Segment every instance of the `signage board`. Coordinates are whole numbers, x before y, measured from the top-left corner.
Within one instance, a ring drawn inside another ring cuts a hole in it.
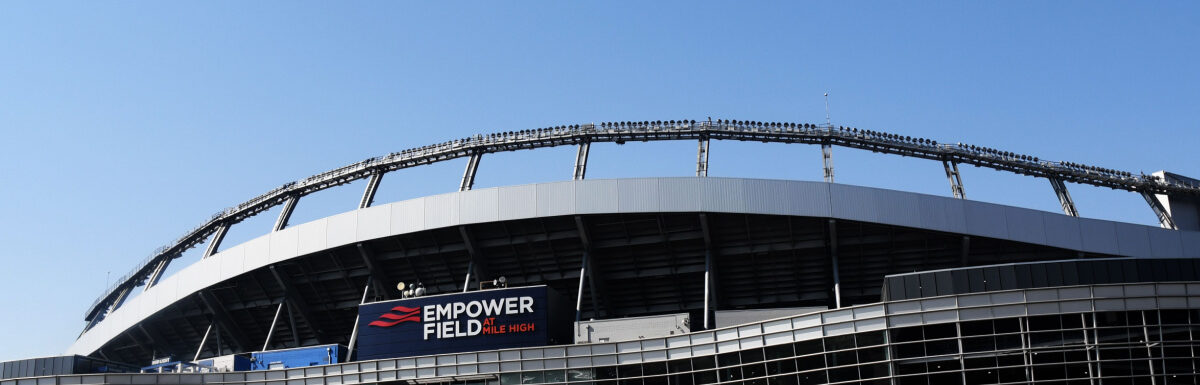
[[[570,331],[569,325],[562,325],[562,314],[557,312],[559,296],[545,286],[525,287],[487,290],[412,298],[363,304],[359,308],[357,359],[362,360],[536,346],[568,342],[561,333]]]

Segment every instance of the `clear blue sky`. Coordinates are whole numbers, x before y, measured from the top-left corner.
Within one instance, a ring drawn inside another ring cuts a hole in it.
[[[768,121],[822,122],[824,91],[831,94],[833,123],[994,148],[1136,172],[1164,169],[1200,177],[1195,151],[1200,141],[1200,6],[1195,2],[1055,2],[940,2],[933,6],[908,2],[766,2],[692,3],[471,2],[433,8],[418,2],[8,2],[0,3],[0,261],[0,360],[62,353],[83,327],[82,313],[106,284],[106,272],[119,277],[148,254],[220,210],[287,182],[377,155],[473,134],[596,121],[728,118]],[[820,180],[820,153],[817,147],[713,142],[710,175]],[[835,148],[837,182],[950,195],[940,164]],[[695,143],[594,145],[588,177],[685,176],[694,174]],[[573,149],[563,148],[485,156],[476,187],[569,179]],[[1053,211],[1059,207],[1047,181],[969,167],[963,170],[967,198]],[[378,199],[383,202],[454,190],[465,160],[387,175]],[[1139,196],[1124,192],[1070,185],[1083,215],[1152,225],[1154,218]],[[361,182],[300,201],[294,224],[354,208]],[[267,232],[274,211],[234,228],[227,246]]]

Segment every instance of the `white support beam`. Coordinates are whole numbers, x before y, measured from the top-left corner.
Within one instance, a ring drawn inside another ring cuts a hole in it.
[[[822,156],[823,161],[824,181],[828,183],[834,183],[834,175],[832,155],[832,145],[827,141],[821,144]]]
[[[585,178],[588,156],[590,148],[590,142],[582,142],[578,146],[573,173],[573,180],[582,180]]]
[[[1155,214],[1162,228],[1171,229],[1178,229],[1170,213],[1162,203],[1152,193],[1144,192],[1140,192]]]
[[[146,282],[145,287],[142,291],[147,290],[156,285],[162,276],[162,275],[173,258],[171,257],[164,257],[156,266],[154,270],[149,277]]]
[[[375,195],[378,189],[379,184],[384,173],[382,172],[377,172],[372,174],[365,189],[359,204],[358,208],[361,209],[369,207],[373,204]]]
[[[1066,215],[1077,217],[1080,216],[1064,182],[1060,179],[1051,177],[1049,180],[1059,200],[1063,210]]]
[[[281,211],[273,227],[273,231],[279,231],[285,229],[299,199],[299,196],[292,195],[294,196],[289,197],[282,207]]]
[[[279,304],[275,313],[262,348],[263,351],[269,350],[268,349],[281,313],[286,300],[280,300]]]
[[[482,153],[474,153],[470,155],[460,186],[459,191],[467,191],[472,189],[475,179],[475,177]]]
[[[214,319],[207,328],[205,333],[201,341],[198,346],[195,354],[193,360],[194,361],[198,360],[205,344],[213,328],[213,326],[218,322]]]
[[[347,358],[350,358],[354,356],[359,328],[360,316],[356,315],[349,342],[347,352]],[[360,300],[360,306],[365,303],[365,301],[368,292],[372,285],[371,277],[367,277],[368,281],[364,288],[362,296]]]
[[[230,227],[228,223],[219,225],[210,239],[202,258],[206,258],[216,253],[222,241],[227,234]]]
[[[953,197],[960,199],[965,199],[965,194],[961,177],[957,164],[957,162],[947,160],[943,160],[942,162],[951,188]]]
[[[840,287],[840,280],[837,244],[836,220],[832,219],[828,219],[829,251],[831,256],[833,287],[833,291],[835,302],[835,308],[841,308],[842,306]]]

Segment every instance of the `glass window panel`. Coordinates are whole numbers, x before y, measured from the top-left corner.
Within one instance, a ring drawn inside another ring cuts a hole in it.
[[[990,336],[986,336],[980,337],[963,338],[962,341],[964,353],[988,351],[996,350],[995,343],[995,338]]]
[[[567,380],[571,382],[587,381],[591,381],[595,379],[594,373],[592,368],[582,368],[578,369],[567,369]]]
[[[1062,328],[1065,329],[1078,329],[1083,327],[1083,319],[1081,314],[1065,314],[1061,316]]]
[[[963,363],[965,369],[993,368],[997,366],[995,357],[991,356],[985,356],[983,357],[974,357],[964,358]]]
[[[1046,270],[1047,286],[1052,287],[1063,286],[1062,271],[1062,265],[1059,263],[1051,263],[1046,265]]]
[[[923,273],[918,275],[921,287],[921,297],[931,297],[937,295],[936,280],[933,273]]]
[[[843,367],[841,368],[832,368],[828,370],[829,381],[832,382],[853,381],[859,378],[858,367]]]
[[[954,295],[953,279],[949,271],[943,271],[934,273],[937,289],[937,295],[941,296],[944,295]]]
[[[929,384],[927,375],[919,375],[915,376],[900,377],[896,379],[896,384],[901,385],[925,385]]]
[[[710,370],[706,370],[693,373],[693,380],[696,385],[702,385],[716,383],[717,381],[717,375],[715,371]]]
[[[559,383],[566,382],[565,370],[547,370],[543,372],[543,379],[544,383]]]
[[[992,322],[991,320],[984,320],[980,321],[969,321],[960,323],[961,332],[963,336],[982,335],[989,335],[994,333]]]
[[[1079,285],[1078,267],[1078,263],[1063,263],[1062,266],[1062,284],[1070,286],[1071,285]]]
[[[931,374],[929,378],[930,384],[939,385],[949,385],[962,384],[962,377],[960,373],[942,373],[940,374]]]
[[[825,338],[825,342],[824,343],[827,351],[834,351],[838,350],[851,349],[855,347],[854,336],[853,334]]]
[[[954,283],[954,290],[955,294],[964,294],[970,292],[970,287],[968,275],[965,270],[955,270],[950,272]]]
[[[826,354],[826,362],[831,367],[857,364],[857,356],[856,352],[852,350],[845,351]]]
[[[942,358],[933,360],[927,363],[929,373],[930,372],[937,372],[942,371],[957,370],[961,369],[961,365],[956,357],[944,357]]]
[[[718,377],[721,382],[733,381],[742,379],[741,371],[741,367],[733,367],[731,368],[724,368],[718,369]]]
[[[907,275],[903,276],[905,287],[905,294],[906,298],[918,298],[921,292],[920,287],[919,277],[916,275]]]
[[[723,353],[718,355],[717,358],[718,365],[721,367],[725,367],[739,365],[740,363],[739,352],[731,352],[729,353]]]
[[[998,268],[994,267],[984,268],[985,289],[989,291],[995,291],[1001,289],[1001,283],[1000,276]]]
[[[1090,285],[1095,283],[1096,281],[1094,274],[1094,262],[1080,262],[1076,264],[1076,268],[1078,272],[1078,284],[1085,285]]]
[[[888,299],[895,301],[896,300],[908,299],[904,291],[904,281],[902,277],[893,277],[887,279],[888,286],[887,287],[887,293]]]
[[[817,339],[813,340],[796,342],[794,345],[797,355],[803,355],[823,352],[822,339]]]
[[[691,370],[691,361],[688,359],[681,359],[677,360],[667,361],[669,372],[674,373],[686,372]]]
[[[792,374],[787,375],[768,377],[768,385],[800,385],[796,375]]]
[[[886,359],[886,348],[881,346],[882,347],[867,348],[858,350],[858,356],[859,362],[871,362],[882,361]]]
[[[1056,330],[1061,329],[1061,323],[1059,315],[1046,315],[1044,316],[1032,316],[1028,318],[1029,326],[1029,330],[1033,331]]]
[[[924,338],[928,340],[930,339],[951,338],[957,337],[957,329],[955,324],[937,324],[933,325],[928,325],[924,326]]]
[[[532,371],[528,372],[521,372],[521,384],[540,384],[545,382],[543,372],[539,371]]]
[[[1023,382],[1027,381],[1025,369],[1024,367],[1013,367],[1009,368],[999,368],[997,371],[999,382],[1004,383],[1010,383]]]
[[[1014,266],[1015,272],[1016,277],[1019,288],[1032,288],[1033,286],[1032,277],[1030,269],[1030,265],[1023,264]]]
[[[715,367],[715,358],[712,356],[703,356],[701,357],[696,357],[691,359],[691,362],[693,370],[711,369]]]
[[[670,376],[670,385],[694,385],[693,378],[692,374],[688,373],[683,373],[681,374],[677,374]]]
[[[919,342],[911,343],[895,345],[892,345],[893,351],[893,356],[896,358],[911,358],[925,356],[924,344]]]
[[[859,333],[855,334],[856,343],[858,347],[881,345],[885,343],[885,334],[883,330]]]
[[[667,369],[666,362],[652,362],[642,364],[642,368],[643,372],[642,375],[647,376],[661,375],[667,373]]]
[[[958,342],[955,340],[944,340],[942,341],[936,341],[926,342],[925,345],[926,354],[930,356],[938,355],[953,354],[958,353]]]
[[[818,369],[822,369],[826,367],[823,355],[814,355],[812,356],[800,357],[795,360],[797,368],[799,371]]]
[[[764,357],[764,353],[762,349],[749,349],[745,350],[740,353],[742,363],[750,363],[759,362],[763,361]]]
[[[780,345],[776,345],[768,346],[764,348],[766,359],[789,358],[794,356],[793,345],[791,344],[784,344]]]
[[[888,376],[890,371],[888,363],[881,363],[877,364],[863,365],[859,367],[861,378],[875,378]]]
[[[967,270],[971,291],[972,292],[981,292],[985,290],[984,282],[985,280],[982,270],[978,269]]]
[[[924,373],[928,371],[926,363],[922,361],[910,361],[906,362],[898,362],[895,364],[896,368],[896,374],[901,375],[907,374],[911,374]]]
[[[521,383],[521,373],[500,373],[500,381],[501,385],[515,385]]]
[[[1032,264],[1029,265],[1032,281],[1032,287],[1036,287],[1039,288],[1047,286],[1047,279],[1046,266],[1043,264]]]
[[[985,369],[983,370],[974,370],[965,372],[966,382],[972,384],[989,384],[996,383],[998,379],[997,369]]]
[[[620,378],[636,377],[642,375],[642,366],[639,364],[631,364],[627,365],[621,365],[617,367]]]
[[[594,367],[594,372],[596,379],[602,380],[607,379],[617,379],[617,367],[613,366]]]
[[[771,375],[775,375],[794,372],[797,370],[795,360],[791,359],[780,359],[782,360],[768,361],[767,364],[767,372]]]
[[[668,376],[662,375],[664,376],[659,376],[647,377],[643,379],[644,385],[668,385]]]
[[[819,371],[814,371],[799,373],[797,376],[801,384],[819,384],[827,382],[827,376],[825,370],[817,370]]]
[[[642,378],[636,378],[628,379],[624,378],[619,380],[618,384],[621,385],[643,385],[643,382]]]
[[[765,376],[766,374],[765,364],[759,363],[744,365],[742,368],[742,373],[744,378],[753,378]]]

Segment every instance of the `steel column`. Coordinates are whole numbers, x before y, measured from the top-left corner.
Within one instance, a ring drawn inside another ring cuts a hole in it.
[[[167,256],[163,258],[157,265],[147,280],[143,291],[147,290],[156,285],[159,280],[164,272],[166,268],[174,257]]]
[[[371,174],[358,207],[360,209],[369,207],[373,204],[374,198],[384,172],[376,172]]]
[[[1162,228],[1171,229],[1178,229],[1170,213],[1160,201],[1153,194],[1143,191],[1139,192],[1149,205],[1155,214]]]
[[[292,308],[294,307],[290,304],[288,304],[287,307],[288,316],[291,333],[292,333],[295,346],[298,347],[302,345],[301,337],[298,329],[295,322],[295,317]]]
[[[268,333],[264,342],[262,349],[264,351],[268,350],[272,337],[276,328],[277,323],[282,310],[286,300],[285,299],[281,299],[269,328]]]
[[[216,253],[225,236],[226,236],[230,226],[227,224],[221,224],[215,231],[211,238],[202,258],[206,258]]]
[[[582,180],[585,178],[588,156],[590,148],[590,142],[582,142],[578,146],[573,173],[573,180]]]
[[[585,251],[588,254],[586,258],[587,266],[586,264],[587,281],[591,295],[593,312],[594,317],[600,317],[600,303],[607,292],[603,282],[596,278],[599,273],[594,261],[595,257],[591,248],[590,237],[585,222],[581,216],[574,216],[576,228]]]
[[[586,275],[588,274],[589,254],[585,247],[585,250],[582,255],[582,259],[577,294],[576,310],[575,321],[578,322],[581,320],[582,298]]]
[[[699,139],[698,150],[698,154],[696,174],[697,177],[708,177],[709,145],[710,141],[707,136],[704,136]]]
[[[270,265],[269,269],[276,280],[284,289],[286,301],[289,305],[288,310],[290,315],[293,307],[299,312],[314,333],[318,343],[323,343],[327,340],[324,335],[324,331],[320,329],[314,316],[308,305],[300,295],[298,290],[293,287],[289,281],[285,279],[283,274],[279,273],[275,265]]]
[[[1066,215],[1077,217],[1080,216],[1065,184],[1061,179],[1050,177],[1049,180],[1059,200],[1063,210]]]
[[[482,153],[475,152],[471,154],[461,182],[459,191],[467,191],[472,189],[474,182],[477,169]]]
[[[833,291],[835,302],[835,308],[841,308],[840,281],[837,245],[836,220],[832,219],[828,219],[829,243],[829,250],[831,257],[833,285]]]
[[[965,199],[965,194],[960,173],[956,162],[946,160],[942,161],[949,183],[952,190],[952,194],[954,198]]]
[[[703,324],[705,329],[711,329],[713,320],[711,314],[717,310],[719,303],[719,296],[717,291],[715,266],[714,261],[712,240],[706,215],[701,213],[699,216],[702,232],[704,236],[705,250],[704,296],[704,315]]]
[[[349,342],[347,352],[347,358],[353,357],[356,344],[359,326],[360,316],[356,315]],[[368,282],[364,287],[363,294],[360,300],[360,306],[365,303],[366,296],[368,291],[372,285],[371,277],[368,277]]]
[[[280,231],[286,227],[298,200],[299,196],[294,195],[289,197],[282,207],[281,211],[273,227],[273,231]]]
[[[217,321],[214,319],[207,328],[205,333],[199,345],[192,361],[196,361],[199,358],[203,348],[212,330],[213,326]]]
[[[485,261],[481,251],[477,249],[475,239],[466,226],[459,226],[459,231],[470,258],[468,269],[464,283],[463,292],[467,292],[473,274],[477,282],[482,282],[482,277],[486,276]]]
[[[374,257],[374,253],[367,246],[359,242],[356,246],[370,274],[370,282],[375,289],[377,295],[386,299],[390,299],[387,283],[394,282],[386,272],[382,268]]]
[[[221,325],[224,325],[226,330],[231,334],[237,347],[245,349],[250,345],[246,344],[248,340],[243,332],[239,329],[221,303],[215,298],[210,298],[212,295],[201,289],[197,294],[205,306],[212,312],[215,321],[217,321],[219,330]]]
[[[834,183],[834,175],[832,155],[832,144],[827,140],[821,144],[821,148],[823,161],[824,181],[830,183]]]

